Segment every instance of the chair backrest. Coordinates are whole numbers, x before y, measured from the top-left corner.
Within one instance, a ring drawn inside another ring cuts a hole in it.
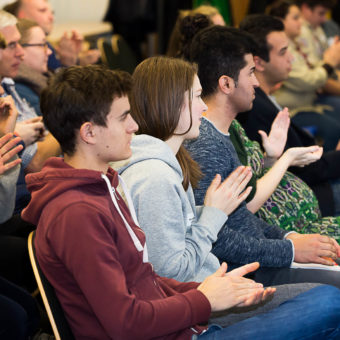
[[[115,34],[109,39],[104,37],[98,39],[97,44],[100,51],[102,60],[106,65],[112,69],[119,69],[128,72],[132,74],[134,70],[137,65],[137,59],[134,53],[122,36]]]
[[[75,340],[69,325],[64,315],[63,310],[52,286],[47,279],[43,273],[40,267],[36,258],[34,243],[35,231],[32,231],[29,236],[28,241],[28,245],[29,255],[34,274],[46,311],[56,340]]]

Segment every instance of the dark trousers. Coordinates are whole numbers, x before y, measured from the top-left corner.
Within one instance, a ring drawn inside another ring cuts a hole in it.
[[[19,215],[15,215],[8,221],[0,225],[0,276],[1,276],[14,283],[29,290],[30,292],[35,290],[36,285],[28,254],[27,242],[27,238],[30,232],[36,227],[22,220]]]
[[[285,284],[290,283],[320,283],[332,285],[340,288],[340,272],[328,270],[306,269],[275,268],[261,268],[253,274],[250,277],[256,281],[261,283],[265,286],[269,286]]]
[[[36,331],[39,321],[39,313],[34,299],[24,290],[19,287],[0,277],[0,339],[5,340],[17,340],[26,339]]]

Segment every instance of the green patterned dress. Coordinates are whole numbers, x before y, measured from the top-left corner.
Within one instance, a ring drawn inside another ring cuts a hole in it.
[[[295,175],[287,171],[283,177],[275,191],[256,214],[256,215],[270,224],[275,224],[288,231],[296,231],[302,233],[318,233],[331,236],[340,241],[340,217],[322,217],[320,211],[317,199],[308,185]],[[229,131],[231,138],[242,164],[251,166],[253,172],[253,176],[257,179],[261,178],[268,170],[264,166],[264,155],[258,143],[254,141],[249,140],[240,124],[234,119]]]

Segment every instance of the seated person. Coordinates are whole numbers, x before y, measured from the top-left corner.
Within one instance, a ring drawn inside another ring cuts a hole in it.
[[[40,98],[39,98],[41,90],[46,86],[49,76],[47,64],[48,56],[52,53],[46,42],[46,37],[44,32],[38,24],[32,21],[25,19],[20,19],[17,24],[17,27],[21,36],[19,43],[23,48],[25,53],[25,57],[20,65],[18,73],[14,79],[15,83],[15,88],[20,97],[26,100],[34,109],[37,115],[41,117],[40,106]]]
[[[251,50],[243,41],[252,38],[236,29],[219,26],[212,26],[201,31],[194,37],[191,49],[192,60],[198,64],[199,74],[203,90],[202,94],[209,108],[206,114],[207,118],[203,117],[198,138],[189,141],[186,146],[192,157],[199,164],[204,176],[200,181],[194,193],[197,204],[203,204],[203,200],[211,180],[219,173],[223,180],[241,164],[229,135],[229,128],[231,123],[236,117],[238,113],[250,109],[254,98],[254,89],[259,85],[253,72],[255,67]],[[235,211],[228,216],[227,222],[219,233],[217,240],[214,244],[212,251],[219,259],[228,261],[235,266],[257,259],[264,268],[260,268],[254,275],[256,279],[267,285],[276,284],[325,280],[338,285],[338,276],[333,270],[318,270],[318,275],[315,270],[299,269],[290,269],[291,261],[300,262],[316,262],[331,266],[331,261],[326,260],[321,254],[326,246],[335,260],[339,255],[339,246],[335,240],[329,237],[316,234],[309,234],[287,233],[277,226],[269,225],[251,213],[243,202]],[[293,154],[286,154],[288,163]],[[314,248],[317,242],[319,250]],[[295,251],[293,256],[289,251]]]
[[[15,202],[16,183],[19,175],[21,159],[16,156],[24,147],[21,145],[15,146],[21,141],[20,137],[13,138],[13,133],[16,121],[17,112],[14,105],[13,100],[10,96],[4,98],[0,98],[0,147],[1,151],[0,155],[1,159],[0,166],[0,194],[0,223],[7,221],[12,215],[14,210]],[[1,175],[6,172],[6,177]]]
[[[58,42],[54,49],[50,43],[48,45],[52,52],[49,56],[48,63],[48,67],[52,72],[63,66],[70,66],[78,63],[81,65],[92,64],[97,62],[100,56],[100,52],[96,49],[90,50],[84,50],[83,42],[83,38],[76,30],[72,30],[72,32],[65,32]],[[47,0],[19,0],[4,7],[4,9],[17,17],[21,19],[23,18],[35,21],[41,26],[47,36],[50,34],[53,28],[54,18],[53,12]]]
[[[279,19],[265,15],[255,15],[245,18],[240,27],[251,34],[256,42],[257,47],[255,51],[254,59],[255,63],[255,74],[259,82],[259,87],[255,88],[255,98],[251,110],[247,112],[238,114],[237,118],[245,130],[247,135],[251,140],[255,140],[262,145],[262,140],[258,131],[261,130],[268,134],[278,112],[282,109],[271,96],[272,89],[276,87],[282,81],[287,78],[291,67],[291,56],[288,50],[288,40],[282,24]],[[321,159],[312,164],[301,167],[289,167],[291,171],[307,183],[313,190],[318,200],[321,210],[323,216],[340,215],[340,209],[339,170],[340,162],[340,151],[323,152]],[[293,120],[289,126],[285,150],[292,147],[309,146],[317,144],[315,139],[307,132],[295,124]]]
[[[19,43],[21,36],[16,26],[17,20],[14,16],[4,11],[0,11],[0,31],[5,37],[7,44],[6,48],[2,52],[2,57],[0,60],[0,76],[2,80],[1,84],[4,90],[6,95],[10,95],[14,98],[15,105],[18,111],[18,116],[17,121],[21,124],[17,124],[15,129],[22,138],[25,144],[25,148],[22,154],[22,169],[18,181],[17,192],[16,213],[20,212],[30,199],[29,193],[27,192],[24,180],[24,173],[39,171],[47,158],[60,155],[60,149],[59,145],[52,135],[46,132],[40,116],[38,117],[33,108],[28,105],[26,101],[19,96],[15,89],[15,84],[12,78],[17,75],[19,66],[24,56],[24,52]]]
[[[317,63],[323,59],[325,52],[329,46],[328,40],[322,26],[328,19],[328,13],[335,5],[336,1],[332,0],[295,0],[294,2],[297,7],[298,5],[301,15],[301,30],[296,38],[296,42],[304,53],[308,56],[308,60],[313,64]]]
[[[186,139],[193,138],[197,135],[201,114],[207,108],[199,95],[201,91],[196,67],[182,60],[163,57],[148,58],[137,67],[133,75],[134,86],[131,96],[132,112],[139,125],[139,135],[132,139],[132,156],[125,165],[120,164],[120,173],[131,189],[132,197],[138,219],[147,238],[148,254],[155,271],[160,275],[183,281],[200,281],[215,272],[219,266],[219,260],[210,250],[228,216],[250,192],[250,187],[242,195],[241,193],[250,177],[249,167],[239,167],[221,185],[218,178],[214,179],[206,195],[204,206],[196,208],[191,185],[200,174],[196,163],[192,161],[181,144]],[[283,298],[290,298],[284,293],[286,289],[295,295],[297,289],[305,289],[305,286],[288,285],[278,287],[274,299],[264,308],[272,308]],[[244,312],[240,315],[229,313],[219,316],[218,323],[225,325],[238,318],[245,318]],[[192,111],[193,118],[191,128],[186,126],[183,122],[190,119],[185,117]],[[174,101],[169,102],[167,98],[170,93]],[[190,104],[189,93],[194,93]],[[151,84],[147,88],[143,84]]]
[[[196,68],[189,63],[181,60],[161,57],[147,59],[138,66],[133,74],[133,90],[131,96],[131,109],[139,127],[139,135],[134,137],[132,141],[133,156],[126,165],[120,168],[119,172],[130,188],[138,219],[147,236],[150,261],[160,275],[183,281],[200,281],[215,271],[219,265],[218,259],[210,252],[212,245],[217,239],[217,235],[231,212],[250,194],[250,187],[241,194],[251,176],[250,168],[240,167],[222,185],[219,177],[212,182],[207,193],[204,207],[196,207],[191,185],[195,185],[200,177],[200,171],[197,164],[190,159],[182,144],[186,140],[197,137],[201,114],[208,109],[200,97],[201,89]],[[170,105],[165,93],[169,93],[173,99]],[[189,126],[185,125],[186,120],[193,123]],[[193,118],[187,117],[191,111]],[[151,84],[147,89],[144,84]]]
[[[24,144],[19,137],[13,137],[17,136],[17,132],[13,133],[17,126],[16,123],[18,112],[14,104],[13,98],[10,95],[5,97],[0,97],[0,143],[1,147],[0,162],[0,255],[0,275],[17,284],[33,291],[36,286],[28,256],[27,241],[25,237],[32,230],[32,226],[21,220],[18,216],[13,217],[15,206],[16,193],[18,177],[22,168],[20,167],[21,159],[15,154],[22,153]],[[0,61],[2,57],[3,50],[6,46],[5,38],[0,33],[0,43],[2,43],[0,50]],[[0,93],[3,94],[3,90],[0,86]],[[21,145],[16,146],[20,141]],[[20,235],[24,237],[16,237]],[[21,233],[25,231],[24,235]]]
[[[172,31],[170,36],[168,45],[166,55],[170,57],[180,57],[189,50],[183,46],[183,29],[187,24],[183,22],[184,18],[188,19],[188,17],[192,20],[203,21],[202,24],[205,28],[205,22],[203,18],[202,20],[202,15],[207,18],[205,20],[209,22],[209,24],[220,25],[224,26],[225,24],[224,20],[217,8],[209,5],[202,5],[190,10],[180,10],[175,25]],[[193,37],[195,32],[191,31]]]
[[[32,272],[28,261],[26,261],[26,266],[22,267],[21,256],[25,251],[27,255],[27,242],[23,239],[3,235],[4,230],[0,229],[0,246],[1,250],[0,255],[0,307],[1,313],[0,320],[0,333],[2,339],[13,339],[24,340],[33,335],[38,325],[39,317],[39,313],[34,299],[23,289],[17,286],[13,283],[3,278],[3,275],[18,284],[23,285],[24,281],[27,282],[27,275],[31,280],[33,275],[28,273],[27,268]],[[22,149],[22,145],[15,146],[21,141],[19,137],[14,137],[12,132],[15,126],[17,112],[15,109],[12,98],[9,96],[4,98],[0,98],[0,204],[0,223],[4,222],[12,216],[15,202],[15,194],[16,184],[19,173],[21,159],[16,156]]]
[[[340,291],[333,287],[321,286],[304,293],[268,313],[244,320],[227,328],[212,326],[204,333],[206,327],[197,325],[207,322],[212,311],[219,311],[236,306],[252,306],[274,293],[272,288],[264,292],[262,285],[242,277],[259,267],[257,263],[248,264],[226,275],[227,266],[224,262],[216,273],[210,276],[201,283],[183,283],[158,276],[149,262],[144,233],[138,226],[130,196],[118,174],[108,166],[108,162],[122,160],[131,156],[130,141],[138,126],[130,115],[130,109],[127,95],[131,85],[129,76],[125,73],[103,69],[98,66],[65,68],[55,75],[47,88],[42,92],[41,104],[44,120],[48,128],[56,137],[62,147],[65,159],[53,158],[47,161],[41,173],[27,175],[27,182],[32,194],[32,199],[22,216],[37,225],[35,242],[37,258],[42,270],[55,289],[75,338],[120,339],[190,339],[195,338],[208,340],[217,337],[222,339],[236,335],[239,339],[269,338],[274,334],[279,337],[298,336],[322,339],[331,339],[340,335]],[[120,181],[128,207],[117,190]],[[282,327],[283,322],[288,323],[290,327]]]
[[[281,87],[276,91],[273,94],[280,106],[289,108],[293,121],[299,126],[303,128],[310,128],[313,133],[313,135],[321,139],[326,151],[335,149],[339,140],[340,125],[339,121],[340,115],[340,97],[335,96],[331,96],[321,89],[327,86],[328,82],[334,81],[332,77],[335,68],[339,65],[340,59],[340,43],[335,42],[330,47],[326,49],[321,59],[316,61],[312,58],[311,53],[304,52],[298,40],[301,30],[301,20],[299,7],[289,0],[278,0],[271,8],[270,14],[279,18],[283,21],[286,33],[289,40],[289,46],[288,50],[292,55],[292,67],[290,72],[288,78],[284,80]]]
[[[285,145],[289,123],[289,114],[287,109],[279,114],[273,126],[268,138],[263,134],[266,148],[266,158],[257,144],[248,139],[243,130],[235,119],[231,125],[229,131],[234,146],[243,165],[252,166],[253,176],[251,180],[252,192],[247,198],[247,207],[251,212],[256,213],[268,223],[277,225],[287,230],[296,230],[303,233],[313,233],[318,232],[329,235],[337,239],[340,235],[339,221],[332,217],[321,219],[318,202],[312,190],[296,176],[285,171],[293,162],[305,166],[309,157],[314,161],[321,156],[322,150],[315,146],[315,153],[305,152],[310,149],[295,148],[284,153],[278,162],[268,171],[273,164],[281,155]],[[202,18],[198,20],[191,20],[195,18],[185,17],[182,21],[181,29],[182,35],[181,41],[189,42],[181,46],[187,46],[183,54],[190,55],[190,43],[192,39],[192,33],[201,30],[204,23]],[[210,23],[206,21],[206,27]]]

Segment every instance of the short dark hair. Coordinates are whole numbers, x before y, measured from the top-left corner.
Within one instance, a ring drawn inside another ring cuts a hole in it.
[[[48,129],[60,144],[62,151],[71,156],[75,151],[76,131],[79,130],[82,124],[88,121],[101,126],[106,126],[106,119],[114,99],[129,94],[132,86],[131,76],[127,72],[119,71],[114,71],[99,65],[91,65],[87,66],[75,66],[63,69],[56,73],[49,81],[48,85],[41,93],[40,107],[43,114],[43,119]]]
[[[193,14],[195,15],[190,15],[183,18],[180,24],[180,32],[181,36],[180,39],[178,55],[175,57],[181,57],[188,60],[190,56],[190,46],[193,38],[197,33],[205,28],[213,25],[212,21],[206,16],[202,14]]]
[[[254,52],[254,55],[258,56],[269,63],[269,53],[272,47],[268,44],[267,40],[267,36],[272,32],[280,32],[284,31],[284,25],[282,21],[278,18],[270,15],[262,14],[254,14],[248,16],[244,18],[240,24],[240,29],[251,34],[253,38],[256,43],[256,48]]]
[[[305,4],[312,9],[313,9],[317,6],[321,6],[325,8],[330,9],[334,7],[336,3],[336,0],[296,0],[297,5],[300,7],[304,4]]]
[[[285,19],[288,13],[291,6],[297,6],[295,2],[292,0],[279,0],[277,1],[276,1],[270,6],[268,14],[282,19]]]
[[[215,93],[218,85],[218,80],[222,75],[226,75],[232,78],[237,82],[240,71],[246,64],[244,56],[253,53],[253,39],[246,33],[234,28],[222,26],[212,26],[200,31],[193,39],[190,52],[190,60],[198,64],[198,74],[203,89],[202,94],[205,97]]]

